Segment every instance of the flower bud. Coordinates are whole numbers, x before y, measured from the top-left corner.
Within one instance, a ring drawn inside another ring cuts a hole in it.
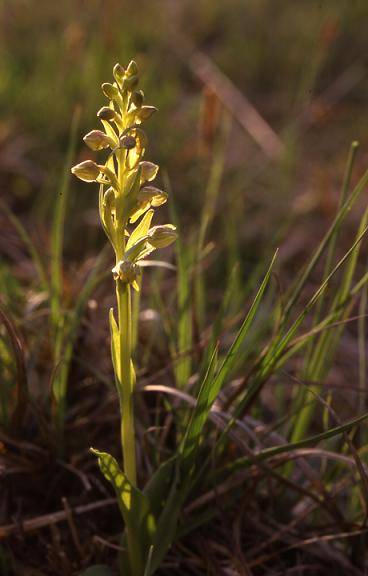
[[[95,151],[105,149],[110,146],[114,147],[114,143],[110,137],[106,135],[103,131],[99,130],[93,130],[87,134],[83,139],[87,146],[91,149]]]
[[[97,164],[91,160],[87,160],[80,163],[73,167],[72,166],[71,172],[77,177],[82,180],[87,182],[91,182],[96,181],[100,173],[100,170]]]
[[[147,161],[142,161],[141,163],[140,161],[141,173],[141,180],[142,184],[144,182],[153,180],[156,176],[158,172],[159,168],[160,167],[151,162]]]
[[[118,63],[114,65],[113,72],[113,73],[115,80],[119,83],[121,83],[124,75],[125,73],[125,71],[122,65]]]
[[[105,96],[111,100],[115,100],[119,98],[119,92],[118,88],[114,85],[110,83],[103,83],[102,86],[102,90]]]
[[[157,110],[157,108],[153,106],[142,106],[137,113],[137,117],[141,120],[145,120],[150,118]]]
[[[138,75],[138,67],[135,61],[133,60],[131,60],[126,70],[126,76],[130,76],[129,77]]]
[[[113,276],[115,280],[120,280],[123,282],[131,284],[136,281],[140,273],[140,270],[138,265],[132,262],[127,261],[123,260],[125,261],[120,261],[116,264],[112,270]]]
[[[139,108],[142,106],[144,99],[144,94],[142,90],[140,90],[132,93],[131,98],[131,102],[136,106],[134,107]]]
[[[136,144],[136,141],[134,137],[132,136],[126,135],[120,138],[120,143],[121,147],[129,150],[135,148]]]
[[[175,241],[177,237],[176,231],[176,227],[170,224],[154,226],[148,233],[148,239],[149,243],[155,248],[163,248],[169,245]]]
[[[124,90],[133,91],[137,86],[139,81],[138,76],[128,76],[130,77],[125,76],[122,83],[122,89]]]
[[[110,121],[115,119],[117,115],[117,113],[112,108],[105,106],[104,105],[97,113],[97,117],[101,119],[101,120],[105,120]]]
[[[168,195],[163,191],[153,186],[146,186],[141,188],[137,195],[137,199],[138,203],[142,203],[149,202],[152,207],[157,207],[163,204],[167,201]]]

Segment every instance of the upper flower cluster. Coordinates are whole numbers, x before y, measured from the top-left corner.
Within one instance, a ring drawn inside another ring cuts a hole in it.
[[[108,105],[101,108],[97,113],[104,130],[93,130],[84,137],[85,144],[95,151],[110,149],[109,156],[104,164],[99,164],[89,159],[73,167],[71,172],[85,182],[96,182],[100,184],[99,209],[102,225],[116,253],[116,265],[113,269],[114,278],[131,284],[138,289],[137,278],[139,271],[139,262],[156,248],[165,247],[174,241],[176,237],[175,228],[172,224],[150,227],[154,209],[167,201],[167,194],[151,184],[157,174],[159,166],[143,159],[148,140],[141,123],[151,117],[157,108],[144,104],[144,92],[138,89],[138,69],[135,62],[131,61],[125,70],[119,63],[115,65],[113,71],[115,82],[102,84],[102,91],[109,101]],[[134,224],[140,219],[133,231],[128,230],[130,224]]]

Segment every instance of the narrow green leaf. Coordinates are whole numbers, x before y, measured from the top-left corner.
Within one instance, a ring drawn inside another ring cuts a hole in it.
[[[47,291],[50,295],[50,288],[45,267],[40,254],[27,231],[21,221],[13,212],[7,204],[0,198],[0,208],[4,211],[11,222],[28,251],[32,259],[39,278],[41,289]]]
[[[176,337],[178,341],[171,346],[172,352],[174,358],[178,356],[175,366],[175,375],[178,388],[183,388],[186,384],[192,372],[192,359],[190,352],[193,346],[192,310],[191,287],[191,275],[190,271],[193,261],[193,251],[191,246],[184,245],[182,241],[181,226],[176,212],[174,200],[170,202],[170,216],[177,230],[178,235],[175,247],[176,248],[177,270],[177,300],[178,316]],[[168,175],[164,173],[165,188],[171,196],[171,187]]]
[[[225,472],[228,474],[246,468],[259,461],[263,461],[275,456],[290,452],[294,450],[310,446],[327,439],[332,438],[347,431],[368,418],[368,412],[339,426],[330,429],[321,433],[302,439],[298,441],[267,448],[253,455],[251,458],[247,457],[242,457],[232,462],[223,468],[220,473]]]
[[[221,131],[215,145],[207,184],[205,192],[205,198],[201,214],[195,258],[195,267],[196,271],[194,279],[194,287],[196,315],[198,325],[200,330],[204,329],[206,310],[205,283],[205,276],[202,267],[202,255],[204,251],[207,232],[212,224],[215,215],[217,202],[224,170],[226,150],[231,123],[230,115],[225,114],[222,121]]]
[[[272,368],[277,362],[301,324],[311,309],[321,296],[328,285],[331,279],[347,260],[366,234],[368,230],[368,226],[366,226],[350,248],[335,266],[328,276],[322,283],[288,330],[285,335],[277,338],[274,343],[269,349],[262,362],[262,367],[260,373],[262,377],[269,373]]]
[[[202,382],[207,370],[210,360],[212,351],[213,351],[217,341],[219,339],[223,326],[224,320],[232,302],[236,286],[239,266],[236,263],[228,276],[225,292],[217,315],[211,331],[211,338],[209,343],[204,352],[200,370],[200,376],[199,381]]]
[[[178,520],[181,508],[187,495],[189,485],[188,478],[179,483],[178,471],[175,476],[170,489],[165,507],[159,519],[153,545],[150,569],[150,575],[156,571],[176,537]]]
[[[70,167],[75,152],[77,131],[80,117],[80,108],[76,108],[72,120],[70,131],[69,143],[66,155],[65,165],[61,182],[60,188],[56,196],[51,239],[51,318],[54,330],[57,330],[60,323],[60,319],[62,290],[62,256],[64,233],[66,209],[69,195],[69,184],[71,176]],[[56,362],[60,359],[56,358]]]
[[[217,364],[217,356],[218,350],[215,346],[208,368],[207,372],[200,388],[195,407],[191,415],[184,437],[181,449],[185,470],[188,471],[197,451],[202,430],[212,406],[216,398],[220,388],[214,386],[215,382],[214,376]]]
[[[356,142],[352,142],[349,153],[339,200],[338,213],[346,199],[349,191],[354,163],[359,144]],[[327,254],[324,268],[323,281],[328,275],[332,268],[337,242],[342,222],[336,228],[328,243]],[[313,326],[317,325],[319,321],[323,307],[325,298],[325,294],[323,294],[317,305],[313,320]],[[316,349],[314,342],[315,338],[311,338],[305,356],[305,366],[308,366]]]
[[[152,544],[149,549],[148,557],[147,560],[144,573],[144,576],[150,576],[152,572],[152,567],[151,569],[153,552],[154,548]]]
[[[57,340],[55,345],[58,349],[56,355],[59,359],[52,384],[53,396],[56,404],[55,409],[56,425],[59,436],[59,440],[62,444],[62,434],[64,423],[64,415],[66,404],[66,400],[67,386],[70,366],[73,356],[73,350],[79,327],[83,314],[91,294],[96,287],[106,276],[101,270],[105,264],[105,251],[103,250],[96,260],[92,270],[78,296],[74,307],[65,318],[62,330],[59,328]],[[59,448],[63,448],[60,444]]]
[[[283,317],[283,323],[285,323],[310,275],[319,261],[321,256],[329,244],[330,240],[334,235],[336,231],[343,221],[353,205],[368,183],[368,172],[367,170],[356,186],[351,194],[343,204],[334,220],[305,269],[300,278],[297,282],[285,307]]]
[[[220,390],[225,381],[229,376],[237,361],[242,345],[256,314],[267,286],[274,263],[277,255],[277,250],[273,257],[268,270],[256,295],[248,312],[238,333],[225,358],[217,376],[215,387]]]
[[[150,509],[153,515],[157,518],[159,517],[163,509],[169,493],[170,493],[170,488],[176,468],[178,458],[174,457],[162,463],[153,475],[147,484],[144,490],[144,493],[147,497],[150,503]]]
[[[302,379],[311,382],[320,382],[325,379],[333,363],[338,344],[342,336],[345,325],[343,323],[333,329],[323,331],[319,337],[309,361],[305,367]],[[341,306],[346,300],[350,292],[361,244],[357,243],[347,262],[345,271],[330,309],[330,315],[333,316],[335,321],[343,319],[347,317],[349,310],[349,305]],[[297,441],[305,435],[311,423],[315,409],[314,403],[306,404],[306,399],[309,394],[320,390],[320,386],[316,385],[310,389],[302,388],[296,401],[301,408],[293,428],[292,441]],[[356,238],[360,237],[367,225],[368,214],[368,210],[366,210],[361,220]],[[328,421],[328,411],[325,406],[324,413],[324,420]]]

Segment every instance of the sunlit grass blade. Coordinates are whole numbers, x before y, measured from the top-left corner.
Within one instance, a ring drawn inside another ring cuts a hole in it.
[[[241,348],[251,326],[260,305],[263,296],[269,281],[273,266],[277,255],[277,250],[272,259],[271,263],[265,276],[248,312],[236,337],[227,353],[216,377],[216,387],[220,390],[227,379],[231,374],[233,369],[238,361]]]
[[[347,161],[343,182],[341,189],[338,208],[338,212],[348,196],[352,175],[354,163],[359,146],[358,142],[352,142]],[[331,270],[333,264],[337,241],[341,227],[341,223],[335,230],[329,241],[324,269],[323,280],[327,277]],[[325,295],[322,295],[316,307],[316,310],[313,321],[313,325],[316,325],[319,321],[323,307]],[[305,364],[308,365],[311,360],[311,356],[314,350],[313,339],[311,339],[309,347],[306,354],[306,360]]]
[[[154,574],[160,565],[172,543],[175,539],[177,534],[177,527],[179,515],[184,502],[187,495],[190,482],[188,477],[181,478],[179,483],[179,474],[177,473],[173,480],[170,489],[168,492],[167,500],[164,508],[158,521],[153,543],[153,549],[151,555],[150,570],[150,574]]]
[[[178,238],[176,244],[177,276],[177,331],[176,338],[177,340],[174,353],[177,357],[175,364],[175,374],[178,387],[183,388],[187,383],[192,371],[192,358],[190,352],[193,346],[192,307],[192,300],[191,296],[192,286],[192,276],[191,271],[193,263],[193,251],[190,244],[184,245],[182,240],[183,236],[179,220],[177,215],[174,201],[172,200],[170,204],[170,212],[171,218],[178,231]],[[165,177],[165,186],[166,190],[170,191],[170,182],[167,174]]]
[[[75,153],[80,115],[80,108],[78,107],[75,111],[71,122],[69,143],[65,159],[65,165],[59,190],[56,196],[55,201],[51,239],[51,258],[50,275],[51,297],[51,321],[55,333],[62,319],[61,312],[62,282],[62,256],[66,211],[69,194],[69,185],[71,176],[70,169],[73,157]]]
[[[21,336],[9,311],[0,303],[0,323],[3,324],[8,335],[15,363],[16,371],[16,382],[11,394],[14,399],[14,403],[10,410],[9,403],[10,398],[4,398],[4,408],[3,412],[5,417],[4,420],[16,430],[19,430],[24,418],[26,406],[28,398],[28,384],[26,366],[24,352],[24,347]]]
[[[221,384],[221,380],[215,378],[215,374],[217,366],[217,347],[215,347],[210,360],[206,374],[200,388],[196,402],[195,408],[192,412],[183,440],[181,450],[185,471],[188,472],[200,444],[200,439],[203,428],[207,420],[210,411],[220,389]]]
[[[358,332],[359,336],[359,384],[362,391],[366,390],[366,385],[367,379],[366,372],[367,366],[366,343],[367,340],[366,335],[366,319],[368,299],[368,290],[366,284],[362,290],[360,301],[359,310]],[[365,397],[362,393],[359,400],[360,409],[364,409],[366,404]],[[361,429],[360,435],[362,442],[365,446],[366,442],[367,434],[365,430]]]
[[[237,407],[237,414],[247,410],[247,409],[259,392],[267,379],[274,370],[276,366],[280,367],[283,363],[282,359],[284,354],[287,350],[290,343],[296,334],[299,328],[328,285],[332,278],[345,263],[365,236],[368,230],[367,225],[350,248],[335,266],[326,279],[321,284],[314,294],[292,324],[285,334],[280,330],[269,346],[267,351],[261,359],[253,377],[252,382],[247,388],[242,399]]]
[[[351,194],[343,204],[329,229],[320,243],[312,258],[311,258],[292,291],[290,296],[285,306],[283,314],[283,323],[285,324],[307,281],[320,259],[322,255],[328,246],[331,239],[343,221],[360,194],[364,191],[368,182],[368,171],[366,171],[356,186]]]
[[[221,132],[216,143],[205,193],[205,197],[200,220],[197,244],[196,248],[195,263],[194,289],[196,318],[200,332],[204,329],[206,312],[205,279],[201,261],[204,250],[207,232],[214,218],[219,193],[223,174],[226,149],[229,131],[231,124],[229,115],[225,115],[223,120]]]
[[[303,374],[303,378],[310,382],[320,382],[324,380],[332,364],[335,353],[345,325],[341,324],[332,330],[325,330],[318,339],[315,346],[309,362],[306,366]],[[349,308],[345,307],[338,313],[335,311],[341,308],[342,302],[346,301],[348,295],[350,291],[357,262],[361,244],[362,243],[358,243],[352,252],[347,262],[345,271],[331,306],[330,314],[335,316],[335,320],[340,318],[343,319],[347,317]],[[303,387],[296,401],[301,405],[301,410],[297,418],[293,428],[292,441],[296,441],[303,437],[308,429],[314,413],[314,404],[305,405],[305,400],[308,394],[308,390]],[[357,234],[357,238],[359,238],[367,225],[368,215],[368,210],[366,210],[361,220]],[[318,391],[320,386],[316,386],[313,390]]]
[[[13,225],[27,249],[31,257],[37,273],[39,280],[41,290],[49,291],[49,283],[45,267],[40,254],[28,232],[20,220],[1,198],[0,201],[0,207],[5,213]]]
[[[202,407],[198,408],[198,419],[202,427],[217,396],[227,379],[231,376],[233,370],[239,360],[241,353],[242,346],[252,324],[260,305],[270,278],[270,277],[277,254],[277,250],[266,273],[249,310],[235,338],[210,386],[210,383],[202,386],[202,392],[206,408],[204,412]],[[226,438],[226,432],[223,432],[222,438]],[[193,430],[196,433],[197,424]],[[230,429],[232,422],[227,428]],[[206,418],[202,417],[205,413]]]
[[[236,264],[228,276],[224,294],[220,306],[218,313],[211,329],[211,335],[209,343],[206,346],[203,356],[200,369],[200,376],[199,380],[202,381],[208,368],[212,352],[214,350],[216,343],[219,339],[223,328],[226,317],[231,305],[234,293],[236,291],[238,278],[238,270],[239,266]]]
[[[258,461],[267,460],[275,456],[287,453],[300,448],[311,446],[323,440],[333,438],[350,430],[368,418],[368,413],[364,413],[364,414],[341,425],[337,426],[318,434],[313,435],[295,442],[292,442],[285,444],[264,449],[259,452],[254,454],[251,458],[247,457],[241,457],[226,465],[220,472],[233,473],[236,471],[241,470],[250,466]]]
[[[59,445],[59,449],[62,450],[63,438],[64,422],[66,407],[66,400],[68,380],[75,342],[77,335],[79,326],[89,299],[93,291],[102,280],[106,278],[106,274],[101,272],[105,263],[105,251],[102,251],[96,261],[94,266],[77,298],[74,308],[70,310],[66,318],[63,330],[59,337],[59,361],[56,367],[52,385],[54,403],[53,410]]]

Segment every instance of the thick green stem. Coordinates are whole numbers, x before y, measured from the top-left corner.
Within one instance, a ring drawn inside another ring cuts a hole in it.
[[[120,359],[119,357],[121,380],[120,400],[121,420],[121,432],[122,448],[124,463],[124,468],[127,478],[134,487],[136,484],[136,462],[135,441],[134,418],[133,395],[133,388],[134,384],[132,376],[131,363],[132,342],[131,335],[132,318],[131,309],[131,299],[130,286],[118,279],[116,285],[116,291],[118,307],[118,321],[120,345]]]

